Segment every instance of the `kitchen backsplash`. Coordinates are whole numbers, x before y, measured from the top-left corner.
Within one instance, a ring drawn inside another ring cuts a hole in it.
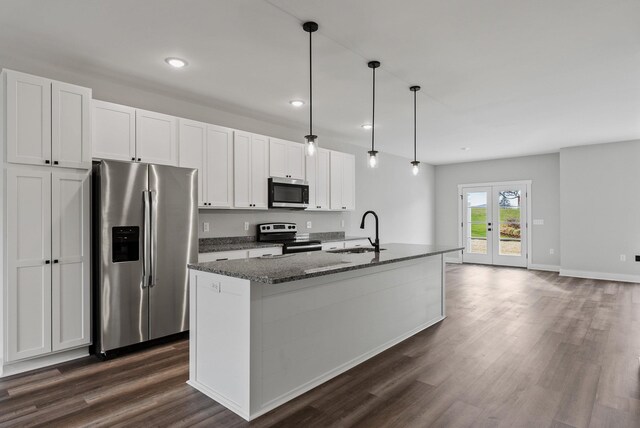
[[[255,236],[257,224],[272,222],[292,222],[297,224],[299,233],[310,233],[344,231],[350,230],[350,213],[336,212],[311,212],[291,210],[272,210],[263,211],[215,210],[199,210],[199,238],[237,237],[242,236]],[[208,223],[209,231],[204,231],[205,223]],[[248,230],[245,230],[245,222],[249,223]],[[311,228],[307,228],[307,222],[311,222]]]

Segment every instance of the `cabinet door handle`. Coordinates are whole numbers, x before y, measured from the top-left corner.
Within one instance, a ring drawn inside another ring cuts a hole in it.
[[[137,161],[140,162],[141,162],[141,158],[138,158]]]
[[[50,164],[50,160],[45,160],[45,162],[44,160],[45,164]]]
[[[219,258],[221,259],[216,259],[216,261],[224,261],[229,259],[227,258]]]
[[[135,161],[135,157],[133,157],[132,156],[131,161]]]
[[[58,264],[59,262],[59,260],[58,259],[54,259],[53,262],[54,264]]]
[[[58,165],[60,163],[58,161],[54,161],[53,163],[54,165]]]
[[[49,260],[45,260],[44,263],[46,264],[50,264],[51,261]]]

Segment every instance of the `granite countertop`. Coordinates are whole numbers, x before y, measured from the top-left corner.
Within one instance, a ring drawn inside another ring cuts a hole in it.
[[[452,246],[405,244],[384,244],[380,247],[385,249],[377,255],[373,252],[357,254],[323,252],[319,251],[246,259],[189,264],[190,269],[244,279],[269,284],[276,284],[376,266],[462,250],[464,248]]]

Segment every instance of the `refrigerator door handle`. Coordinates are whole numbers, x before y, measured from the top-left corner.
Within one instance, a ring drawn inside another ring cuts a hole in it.
[[[150,207],[150,256],[150,270],[149,287],[152,287],[156,285],[157,269],[157,191],[149,191]]]
[[[142,288],[146,288],[149,283],[150,267],[150,252],[151,218],[151,207],[150,192],[145,190],[143,193],[143,207],[144,211],[143,228],[143,260],[142,269],[143,271]]]

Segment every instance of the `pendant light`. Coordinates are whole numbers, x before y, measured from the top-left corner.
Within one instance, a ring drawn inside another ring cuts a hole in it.
[[[368,67],[372,69],[373,76],[372,93],[372,111],[371,134],[371,149],[372,150],[368,151],[369,157],[369,161],[368,163],[370,168],[376,168],[378,165],[378,159],[377,157],[378,151],[375,150],[375,85],[375,72],[377,68],[381,65],[379,61],[368,61]]]
[[[309,110],[310,114],[309,125],[309,134],[305,136],[305,144],[307,155],[312,156],[315,154],[317,146],[317,136],[313,134],[312,127],[312,63],[312,34],[318,30],[318,24],[310,21],[303,24],[304,31],[309,33],[309,91]]]
[[[411,162],[413,175],[417,175],[419,172],[419,166],[420,162],[417,159],[417,148],[416,150],[417,144],[417,91],[421,90],[420,86],[411,86],[410,89],[414,94],[414,160]]]

